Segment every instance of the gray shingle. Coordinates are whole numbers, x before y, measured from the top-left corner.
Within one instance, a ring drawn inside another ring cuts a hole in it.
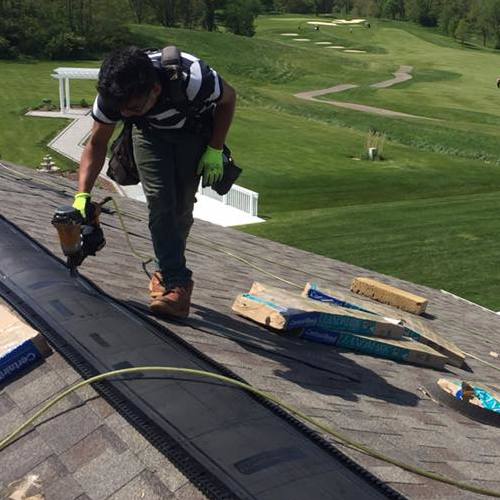
[[[389,465],[382,465],[378,466],[372,466],[371,469],[372,472],[383,481],[390,483],[425,484],[425,479],[415,475],[403,470],[398,467],[393,466]]]
[[[50,369],[48,365],[42,365],[39,370],[27,372],[8,385],[5,390],[9,396],[23,411],[27,411],[48,400],[66,387],[65,383],[54,370]]]
[[[42,420],[37,429],[40,434],[50,445],[53,450],[58,454],[62,453],[77,443],[97,428],[102,423],[96,413],[78,397],[74,395],[71,395],[54,407],[46,414],[42,418]]]
[[[205,500],[206,498],[197,488],[190,483],[187,483],[174,492],[174,496],[175,500]]]
[[[11,482],[22,478],[29,471],[49,457],[53,453],[51,449],[43,440],[38,433],[35,431],[27,434],[16,441],[0,454],[0,480],[4,486]]]
[[[156,474],[163,484],[165,484],[169,491],[176,491],[190,481],[161,453],[153,447],[149,446],[138,453],[138,458],[147,468],[152,473]]]
[[[61,460],[70,472],[73,472],[87,464],[108,450],[110,450],[114,453],[119,454],[124,453],[128,449],[124,442],[106,425],[102,425],[85,437],[65,452],[60,455]]]
[[[428,399],[418,388],[431,386],[443,373],[276,336],[232,314],[231,304],[237,294],[247,290],[254,279],[289,289],[290,287],[207,246],[202,238],[225,245],[238,254],[277,275],[302,285],[308,280],[347,291],[353,277],[363,274],[429,298],[428,319],[422,320],[442,335],[478,356],[484,356],[500,342],[500,317],[435,290],[361,269],[355,266],[245,234],[234,229],[222,228],[196,220],[188,245],[187,257],[195,273],[192,315],[185,323],[163,321],[170,329],[210,356],[229,366],[250,383],[267,390],[349,436],[401,460],[467,481],[478,479],[499,491],[500,439],[496,430],[473,421]],[[26,449],[20,451],[20,457],[27,455],[32,467],[56,452],[74,453],[73,464],[78,464],[73,475],[90,498],[134,490],[154,475],[178,498],[198,498],[199,493],[181,473],[97,397],[90,392],[63,404],[58,410],[69,410],[72,403],[84,405],[47,423],[37,436],[37,456],[30,458]],[[105,290],[120,299],[147,306],[147,279],[138,263],[129,253],[115,216],[103,214],[108,245],[96,258],[89,258],[80,270]],[[75,184],[57,178],[58,183],[68,186],[68,195],[48,191],[42,186],[27,191],[21,212],[16,202],[19,195],[2,191],[0,211],[59,256],[60,250],[50,220],[54,206],[70,199]],[[53,355],[47,362],[13,383],[0,398],[0,416],[10,419],[11,425],[20,419],[28,408],[33,408],[51,393],[50,380],[75,381],[77,376],[58,355]],[[362,454],[348,451],[360,462],[412,498],[480,498],[473,494],[414,476]],[[138,236],[130,236],[133,244],[144,252],[151,252],[145,206],[132,200],[120,200],[123,209],[137,213],[142,220],[127,218],[127,226]],[[103,425],[103,421],[127,448],[114,447],[105,436],[94,446],[100,454],[81,449],[80,458],[76,446]],[[498,373],[494,370],[471,359],[474,379],[498,383]],[[300,359],[339,372],[334,376],[300,363]],[[17,478],[18,470],[0,468],[7,481]],[[21,183],[2,179],[2,184],[15,190]],[[17,457],[17,451],[13,446],[0,456]],[[120,470],[120,477],[114,478],[109,464]],[[470,377],[467,373],[454,369],[456,376]],[[346,381],[341,373],[351,375],[356,381]],[[77,436],[71,436],[72,429],[77,429]],[[259,259],[265,249],[265,260]]]
[[[84,464],[73,472],[73,477],[82,487],[85,493],[94,500],[104,499],[121,488],[135,477],[139,473],[143,470],[142,465],[133,454],[129,451],[119,454],[109,448],[107,448],[95,458],[89,462]]]
[[[172,498],[174,494],[153,474],[147,470],[142,472],[110,497],[109,500],[128,500],[132,499],[157,500]]]
[[[116,435],[132,451],[137,454],[150,446],[147,440],[122,417],[114,412],[105,419],[107,427],[111,428]]]

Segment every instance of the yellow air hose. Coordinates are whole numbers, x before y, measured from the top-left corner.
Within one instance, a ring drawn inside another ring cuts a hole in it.
[[[233,385],[269,400],[306,422],[316,427],[335,439],[336,442],[362,453],[423,477],[453,486],[468,491],[482,495],[500,498],[500,492],[478,487],[433,473],[412,465],[401,462],[354,441],[335,430],[317,421],[270,395],[239,381],[217,374],[200,370],[171,367],[137,367],[113,371],[101,374],[71,386],[37,412],[26,422],[0,441],[0,452],[7,446],[27,427],[50,408],[67,395],[83,386],[114,376],[130,373],[153,371],[188,374],[215,379]],[[284,279],[271,273],[247,260],[229,251],[221,245],[212,244],[204,238],[204,244],[220,252],[224,253],[253,268],[282,282],[303,289],[300,285]],[[131,253],[141,260],[144,270],[146,265],[153,260],[152,256],[141,254],[135,250],[130,240],[121,209],[114,198],[110,197],[117,214]],[[40,179],[35,179],[0,163],[1,166],[24,179],[31,180],[53,187],[54,186]],[[500,371],[500,368],[470,353],[464,353],[468,356],[483,364]],[[137,220],[141,219],[132,214]]]
[[[75,384],[65,390],[49,402],[24,423],[0,441],[0,452],[9,445],[19,434],[53,406],[69,394],[88,384],[95,383],[111,377],[133,373],[156,372],[190,375],[217,380],[244,390],[273,402],[302,420],[316,427],[331,436],[338,443],[360,452],[421,476],[465,490],[482,495],[500,498],[500,492],[490,490],[454,480],[425,470],[418,467],[406,464],[380,453],[354,441],[328,426],[317,421],[271,395],[240,381],[221,375],[207,371],[174,367],[146,366],[142,367],[129,368],[112,371],[95,376]]]

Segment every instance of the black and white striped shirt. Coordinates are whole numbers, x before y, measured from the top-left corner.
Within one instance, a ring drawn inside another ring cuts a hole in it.
[[[190,114],[205,116],[212,113],[218,100],[222,97],[223,91],[222,79],[215,70],[211,68],[202,60],[185,52],[181,52],[181,62],[185,88]],[[182,129],[187,124],[187,111],[176,109],[164,94],[167,92],[167,85],[162,85],[162,92],[157,102],[151,110],[142,117],[147,120],[150,126],[159,129]],[[118,109],[114,109],[98,94],[93,105],[92,116],[96,121],[107,124],[115,124],[124,118]],[[160,82],[165,78],[165,73],[161,65],[161,52],[148,54],[159,74]]]

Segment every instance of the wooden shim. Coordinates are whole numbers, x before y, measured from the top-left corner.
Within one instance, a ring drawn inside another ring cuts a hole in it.
[[[461,368],[466,368],[465,354],[457,345],[441,336],[434,331],[417,318],[402,318],[406,335],[417,341],[427,345],[447,356],[449,364]]]
[[[386,359],[439,369],[443,369],[447,361],[446,357],[426,345],[415,342],[410,339],[402,340],[385,339],[373,337],[369,337],[347,333],[339,333],[327,332],[320,329],[312,328],[306,328],[302,330],[300,337],[312,341],[326,344]]]
[[[347,310],[342,308],[336,308],[304,298],[299,295],[281,289],[265,286],[258,283],[254,283],[249,293],[238,296],[233,306],[233,311],[266,326],[279,330],[288,330],[313,326],[332,331],[397,339],[401,339],[404,334],[404,328],[392,322],[368,313]]]
[[[369,297],[379,302],[391,305],[398,308],[418,315],[424,313],[428,303],[427,299],[418,296],[411,293],[380,282],[370,278],[360,277],[354,279],[351,285],[351,290],[355,293]]]
[[[430,328],[421,320],[413,315],[386,305],[377,303],[372,303],[357,297],[335,290],[323,288],[319,289],[307,283],[302,295],[311,299],[325,303],[348,308],[354,308],[358,310],[367,311],[388,318],[392,318],[397,321],[400,321],[405,331],[405,335],[417,341],[427,345],[446,356],[449,364],[461,368],[465,367],[465,355],[461,349],[455,344],[439,335]]]
[[[286,326],[286,319],[283,314],[286,312],[284,308],[281,308],[275,304],[263,300],[248,294],[242,294],[237,296],[235,302],[233,303],[232,310],[238,314],[259,324],[277,330],[284,330]]]

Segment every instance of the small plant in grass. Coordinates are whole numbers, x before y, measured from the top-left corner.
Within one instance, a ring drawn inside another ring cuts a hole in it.
[[[52,111],[56,109],[56,107],[52,102],[52,100],[48,98],[44,98],[38,105],[33,108],[34,110],[47,111]]]
[[[372,160],[373,159],[383,160],[384,158],[383,152],[386,135],[384,132],[378,131],[375,129],[370,129],[367,135],[365,149],[364,158]]]
[[[87,108],[91,106],[89,105],[88,101],[87,102],[85,98],[84,98],[80,100],[80,104],[79,102],[81,108]]]

